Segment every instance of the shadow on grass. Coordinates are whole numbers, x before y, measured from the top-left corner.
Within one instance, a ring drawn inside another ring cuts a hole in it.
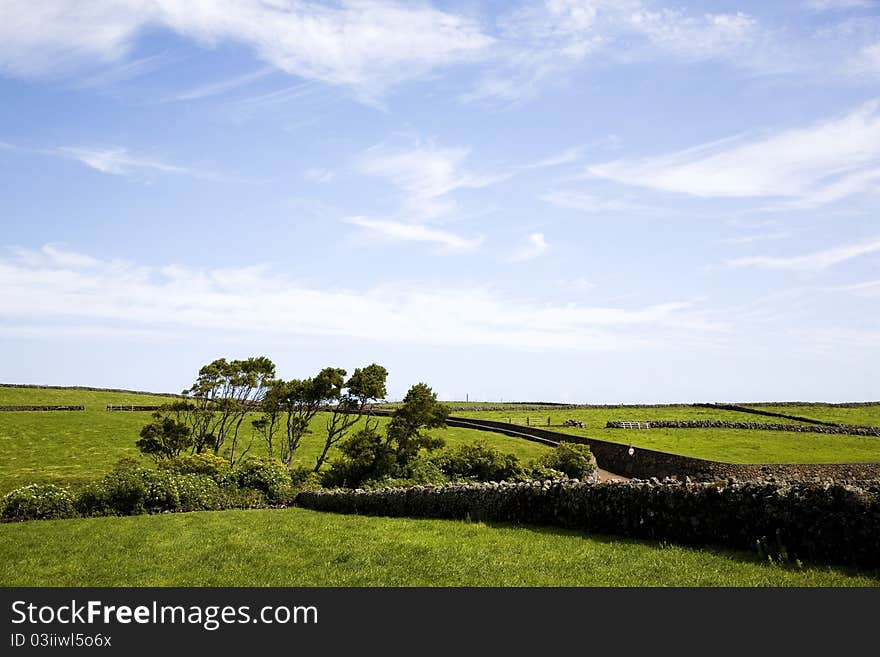
[[[762,557],[757,551],[753,552],[729,547],[722,544],[700,544],[631,537],[622,535],[594,533],[583,530],[565,528],[548,525],[534,525],[505,522],[463,519],[458,522],[480,524],[492,528],[515,529],[548,536],[578,537],[606,545],[617,544],[647,547],[657,549],[669,549],[674,548],[697,552],[708,551],[737,563],[765,566],[793,573],[803,572],[809,570],[834,570],[845,575],[875,580],[880,587],[880,569],[861,569],[851,566],[823,562],[767,557]]]

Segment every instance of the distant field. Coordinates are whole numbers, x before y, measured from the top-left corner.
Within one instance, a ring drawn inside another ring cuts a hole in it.
[[[757,409],[767,411],[783,413],[815,419],[826,422],[832,422],[842,424],[876,426],[880,426],[880,404],[874,404],[866,406],[848,407],[817,405],[789,406],[777,406],[760,404],[753,407]]]
[[[591,437],[614,442],[712,460],[736,463],[805,463],[872,462],[880,461],[880,438],[844,435],[830,435],[773,431],[724,429],[604,429],[608,420],[713,419],[750,422],[777,422],[777,418],[767,418],[742,412],[695,407],[653,406],[638,408],[603,408],[539,410],[526,412],[502,411],[457,411],[453,414],[460,417],[480,418],[525,425],[527,421],[530,425],[564,433]],[[585,423],[585,430],[561,426],[567,418]],[[807,412],[799,413],[800,408],[785,407],[789,413],[811,417]],[[861,417],[871,417],[877,406],[866,409]],[[779,418],[780,423],[788,422]]]
[[[84,412],[0,412],[0,494],[20,485],[36,482],[77,483],[100,477],[122,457],[140,457],[134,445],[141,427],[150,420],[150,412],[106,412],[107,404],[167,404],[168,398],[125,393],[0,387],[0,405],[25,404],[85,404]],[[521,424],[528,423],[546,428],[549,417],[551,430],[696,457],[738,463],[816,463],[880,461],[880,438],[748,430],[714,429],[656,429],[644,430],[604,429],[607,420],[696,419],[721,419],[735,421],[777,421],[742,412],[682,406],[650,406],[638,408],[606,408],[521,410],[487,411],[455,411],[456,416],[490,419]],[[481,439],[524,460],[535,458],[548,448],[539,444],[491,433],[455,428],[437,431],[451,446]],[[880,415],[880,404],[868,407],[848,408],[813,406],[779,406],[780,411],[820,419],[868,424]],[[319,414],[313,422],[313,433],[306,436],[295,461],[312,466],[322,446],[325,417]],[[586,430],[560,427],[566,418],[585,422]],[[250,453],[264,456],[265,445],[257,438]]]
[[[348,516],[297,509],[211,512],[0,524],[0,586],[706,586],[878,586],[880,574],[820,566],[798,569],[759,562],[755,556],[740,552],[694,549],[548,528],[470,523],[458,521]]]
[[[157,396],[146,394],[46,388],[12,387],[0,386],[0,405],[85,405],[87,410],[104,410],[107,405],[141,405],[164,404],[174,400],[166,396]]]
[[[0,494],[24,484],[39,482],[77,483],[99,478],[122,457],[141,457],[135,445],[140,429],[150,421],[150,412],[109,412],[105,410],[107,404],[137,404],[168,403],[168,398],[101,392],[0,387],[0,405],[25,404],[82,404],[87,410],[79,412],[0,412]],[[435,431],[451,446],[483,440],[524,460],[534,459],[549,448],[539,444],[489,433],[456,428]],[[326,416],[319,414],[312,422],[312,433],[304,438],[295,462],[312,467],[323,446],[323,433]],[[257,437],[249,454],[261,456],[266,454],[265,444]],[[245,438],[250,439],[250,429],[247,421],[243,429]]]

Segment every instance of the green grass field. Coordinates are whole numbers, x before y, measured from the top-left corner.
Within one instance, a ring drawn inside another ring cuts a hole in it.
[[[759,410],[782,413],[814,419],[826,422],[855,425],[880,426],[880,404],[873,404],[865,406],[845,407],[826,405],[805,405],[779,406],[760,404],[752,406]]]
[[[0,493],[31,483],[43,482],[74,484],[100,478],[122,457],[142,458],[135,445],[140,429],[150,421],[150,412],[109,412],[105,410],[108,404],[141,404],[164,403],[169,399],[116,393],[64,390],[50,390],[0,387],[0,405],[27,404],[72,404],[85,405],[86,411],[42,411],[0,412]],[[535,458],[549,448],[539,444],[490,433],[454,428],[436,431],[436,435],[443,437],[448,447],[483,440],[526,461]],[[323,430],[327,417],[320,413],[312,422],[312,432],[304,438],[295,462],[312,467],[323,446]],[[257,437],[249,454],[260,456],[267,454],[265,444]],[[246,429],[245,445],[250,438],[250,430]]]
[[[0,524],[0,586],[665,586],[878,586],[880,574],[825,567],[799,569],[761,562],[748,554],[719,550],[700,550],[540,527],[492,526],[458,521],[347,516],[297,509],[212,512]]]
[[[880,462],[880,438],[874,437],[752,430],[718,429],[605,429],[605,423],[610,420],[716,419],[753,422],[775,422],[775,419],[739,412],[702,408],[653,406],[649,407],[619,409],[615,408],[565,409],[542,410],[516,413],[512,410],[494,411],[455,411],[454,416],[526,424],[527,418],[530,425],[564,433],[591,437],[614,442],[712,460],[736,463],[805,463]],[[561,427],[566,418],[585,422],[585,429]],[[863,413],[869,418],[873,406]],[[551,426],[546,426],[549,417]]]
[[[0,585],[10,586],[562,586],[880,586],[880,573],[812,566],[797,568],[762,562],[750,554],[714,549],[694,549],[538,527],[521,527],[437,520],[346,516],[299,509],[276,509],[26,522],[0,525]],[[0,388],[0,404],[85,404],[85,412],[0,412],[0,492],[31,482],[76,483],[100,477],[123,456],[139,456],[134,445],[138,432],[151,415],[147,412],[106,412],[106,404],[147,404],[166,400],[138,395],[89,391]],[[801,460],[880,460],[880,439],[721,430],[605,431],[604,421],[621,418],[621,409],[556,410],[550,411],[553,425],[569,417],[587,422],[588,429],[567,431],[713,458],[744,461]],[[549,449],[539,444],[485,432],[451,428],[439,432],[450,446],[482,439],[527,461]],[[655,408],[625,409],[627,419],[718,417],[710,409]],[[325,418],[318,416],[296,459],[306,465],[313,463],[322,443],[321,431]],[[470,412],[474,416],[518,421],[515,413]],[[263,455],[266,447],[256,440],[252,454]],[[547,413],[527,413],[546,422]]]
[[[90,391],[0,387],[0,405],[25,404],[83,404],[86,412],[0,412],[0,493],[33,482],[75,484],[101,477],[122,457],[140,457],[135,445],[140,428],[150,420],[150,412],[106,412],[106,405],[166,403],[169,398],[125,393]],[[558,409],[534,411],[456,411],[454,415],[524,423],[545,427],[549,417],[552,430],[702,458],[739,463],[777,463],[792,462],[815,463],[880,461],[880,438],[852,436],[723,429],[662,429],[642,430],[604,429],[606,421],[613,419],[723,419],[745,421],[763,421],[759,416],[732,411],[687,407],[655,406],[623,409]],[[496,434],[455,428],[437,431],[452,446],[481,439],[526,461],[548,449],[538,444]],[[880,406],[847,408],[808,406],[802,407],[781,407],[781,411],[822,419],[847,416],[865,423],[877,417]],[[305,438],[295,461],[303,465],[312,465],[321,448],[325,418],[321,414],[313,421],[313,432]],[[567,418],[585,422],[586,430],[558,426]],[[251,454],[264,455],[266,450],[262,442],[255,439]]]

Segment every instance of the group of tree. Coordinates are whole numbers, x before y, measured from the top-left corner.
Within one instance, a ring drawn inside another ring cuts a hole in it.
[[[274,364],[265,356],[240,360],[219,359],[201,368],[194,384],[177,400],[154,413],[151,422],[142,428],[137,446],[164,466],[187,465],[179,457],[186,454],[212,454],[226,458],[229,468],[247,468],[251,461],[241,462],[256,442],[263,441],[268,459],[288,474],[288,483],[311,477],[323,486],[354,487],[392,481],[435,483],[456,480],[519,480],[532,478],[585,477],[596,468],[588,446],[564,444],[529,465],[482,442],[432,454],[444,446],[444,441],[428,431],[445,426],[449,411],[427,384],[414,384],[383,424],[375,410],[376,404],[385,400],[388,371],[377,363],[355,369],[350,377],[343,368],[326,367],[310,378],[286,380],[276,378]],[[304,437],[322,424],[323,441],[313,466],[294,465]],[[333,455],[329,468],[324,468]]]
[[[142,452],[160,460],[173,458],[186,453],[223,453],[232,467],[249,452],[255,440],[263,440],[269,458],[278,458],[290,471],[305,435],[312,432],[315,417],[322,412],[326,414],[322,446],[312,470],[318,473],[328,461],[335,446],[342,456],[337,469],[360,470],[364,475],[386,473],[413,460],[422,449],[432,450],[442,446],[442,441],[425,433],[426,429],[443,426],[448,412],[428,386],[422,383],[412,386],[399,407],[392,413],[383,435],[374,413],[375,404],[385,400],[388,371],[376,363],[355,370],[350,377],[343,368],[326,367],[311,378],[284,380],[276,377],[274,363],[265,356],[241,360],[218,359],[200,369],[195,383],[183,393],[183,397],[155,412],[150,423],[141,430],[137,445]],[[249,417],[251,432],[243,430]]]

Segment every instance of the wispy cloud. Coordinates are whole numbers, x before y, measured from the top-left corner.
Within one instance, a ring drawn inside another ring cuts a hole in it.
[[[483,242],[483,237],[465,238],[450,232],[428,227],[423,225],[390,221],[375,220],[364,217],[352,217],[345,220],[349,224],[362,228],[374,237],[383,241],[400,242],[424,242],[437,244],[444,248],[444,252],[465,252],[477,249]]]
[[[833,288],[827,288],[834,291],[842,291],[850,293],[857,296],[867,297],[871,298],[880,296],[880,280],[872,280],[853,284],[831,287]]]
[[[735,237],[725,238],[717,240],[718,244],[735,246],[738,245],[744,245],[759,242],[777,240],[790,238],[793,233],[786,231],[778,231],[780,232],[765,233],[746,235]]]
[[[812,206],[835,201],[859,193],[876,191],[880,169],[880,104],[874,101],[861,106],[844,116],[831,119],[803,128],[792,129],[761,138],[736,137],[694,147],[681,152],[638,160],[620,160],[593,165],[587,170],[590,175],[624,184],[703,197],[777,197],[789,200],[799,206]]]
[[[491,173],[476,173],[464,166],[470,150],[462,147],[440,147],[430,141],[405,149],[396,149],[381,145],[370,148],[357,158],[356,167],[361,173],[385,179],[400,190],[404,196],[404,212],[408,219],[415,221],[435,220],[455,210],[457,205],[451,194],[457,190],[483,188],[510,177],[513,172]]]
[[[192,175],[196,173],[191,169],[159,160],[133,154],[126,149],[121,147],[103,148],[81,148],[64,147],[57,149],[60,154],[75,159],[93,169],[108,174],[126,176],[136,176],[153,173],[184,175]]]
[[[3,309],[0,331],[16,330],[19,325],[42,331],[92,330],[103,335],[136,331],[155,331],[155,335],[178,336],[183,332],[201,332],[207,329],[219,337],[247,336],[263,340],[300,335],[338,336],[404,344],[477,345],[526,349],[629,350],[657,344],[673,335],[689,340],[699,335],[712,336],[725,328],[690,303],[677,301],[636,308],[589,306],[571,303],[555,305],[520,297],[486,286],[443,288],[414,285],[380,285],[360,290],[313,287],[272,273],[262,266],[227,269],[194,269],[182,266],[142,267],[129,263],[98,261],[83,255],[80,260],[36,252],[0,259],[0,305]],[[232,315],[249,317],[249,322],[228,322]]]
[[[732,259],[725,262],[729,267],[750,267],[776,270],[819,271],[852,259],[874,253],[880,252],[880,239],[874,239],[863,242],[834,248],[806,255],[790,257],[752,256]]]
[[[374,101],[393,85],[423,76],[435,69],[479,57],[493,42],[473,20],[422,4],[412,5],[383,0],[352,0],[330,4],[292,0],[217,0],[206,3],[176,3],[159,0],[91,0],[87,4],[58,0],[7,0],[3,6],[3,20],[0,24],[0,69],[23,76],[65,73],[82,66],[119,61],[132,50],[139,34],[148,27],[164,28],[204,44],[239,43],[251,48],[259,58],[281,71],[304,78],[346,87],[365,100]]]
[[[616,213],[620,212],[635,213],[656,212],[656,207],[652,207],[627,201],[618,197],[601,196],[572,190],[551,190],[538,197],[543,201],[555,206],[575,210],[586,213]]]
[[[808,8],[814,11],[839,11],[853,9],[871,8],[873,4],[872,0],[807,0],[806,4]]]
[[[207,84],[197,86],[187,90],[176,93],[164,99],[166,102],[198,100],[224,94],[235,89],[248,85],[269,75],[274,69],[267,67],[262,68],[248,73]]]
[[[544,86],[564,77],[566,73],[592,59],[599,61],[642,61],[660,56],[687,61],[723,60],[747,68],[778,68],[781,64],[779,57],[768,57],[766,51],[769,40],[755,18],[742,13],[690,13],[676,9],[654,9],[652,4],[638,0],[547,0],[514,9],[501,20],[499,42],[494,50],[503,63],[481,78],[475,88],[463,96],[464,101],[500,101],[517,103],[537,95]]]
[[[63,268],[86,269],[96,267],[102,263],[96,258],[70,250],[65,245],[56,243],[47,243],[38,250],[26,249],[12,246],[11,250],[20,262],[30,267],[39,268]]]
[[[334,171],[318,167],[308,168],[304,173],[303,176],[308,181],[320,184],[325,184],[331,182],[335,177]]]
[[[525,243],[515,251],[510,258],[511,262],[522,262],[534,259],[543,255],[547,252],[549,246],[543,233],[532,233],[526,237]]]

